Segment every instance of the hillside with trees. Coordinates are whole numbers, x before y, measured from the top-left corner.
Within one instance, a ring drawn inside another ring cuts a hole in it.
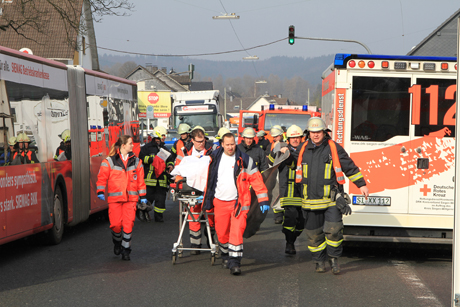
[[[124,77],[139,65],[146,66],[151,65],[166,69],[168,73],[172,70],[176,72],[186,72],[190,63],[195,65],[194,81],[212,81],[215,89],[220,90],[222,95],[225,87],[232,97],[253,97],[263,94],[276,95],[287,98],[299,104],[304,104],[310,97],[310,104],[318,105],[321,98],[321,76],[323,72],[333,61],[333,55],[310,58],[279,56],[264,60],[250,61],[216,61],[197,59],[136,56],[120,56],[103,54],[99,58],[100,64],[103,70],[111,74]],[[268,83],[254,83],[261,80]]]

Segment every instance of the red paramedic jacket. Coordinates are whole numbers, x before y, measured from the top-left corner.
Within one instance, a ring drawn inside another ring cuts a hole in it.
[[[143,166],[139,159],[133,153],[129,153],[126,168],[119,152],[113,156],[107,157],[102,163],[98,174],[97,189],[97,194],[104,194],[104,192],[108,182],[108,194],[107,201],[108,203],[121,202],[137,202],[140,196],[142,197],[146,195],[146,186],[144,180],[144,171]]]

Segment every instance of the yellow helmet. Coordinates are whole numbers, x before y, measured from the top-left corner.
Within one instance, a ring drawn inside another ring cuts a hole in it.
[[[299,126],[295,125],[291,125],[287,130],[287,138],[296,137],[302,137],[303,133],[303,132]]]
[[[243,130],[242,137],[250,138],[254,138],[256,135],[255,130],[253,128],[249,127],[248,127]]]
[[[217,134],[217,138],[216,136],[217,139],[222,139],[223,135],[228,134],[226,133],[231,133],[231,132],[228,128],[224,127],[220,128]]]
[[[191,131],[198,129],[203,131],[203,133],[205,133],[205,129],[202,127],[198,125],[194,127]]]
[[[161,126],[156,126],[153,131],[154,136],[152,137],[157,138],[162,138],[162,136],[167,134],[167,132],[165,128]]]
[[[69,129],[65,129],[61,134],[60,136],[63,141],[66,142],[71,141],[70,131]]]
[[[273,126],[270,131],[270,135],[273,137],[275,137],[283,134],[283,132],[282,128],[278,125],[274,126]]]
[[[182,124],[179,124],[178,129],[178,134],[190,133],[190,128],[191,128],[188,124],[184,123],[180,123]]]
[[[26,134],[27,133],[22,133],[18,134],[17,138],[17,142],[31,142],[29,138]]]
[[[8,140],[8,145],[14,146],[17,142],[17,138],[13,136],[14,137],[10,137]]]
[[[330,133],[330,129],[328,129],[325,123],[322,118],[316,117],[312,117],[308,120],[307,125],[307,131],[312,132],[325,131],[329,131]]]

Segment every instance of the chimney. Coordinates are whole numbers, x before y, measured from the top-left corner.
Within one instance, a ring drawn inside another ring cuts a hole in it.
[[[151,70],[152,72],[152,73],[158,70],[158,66],[152,66]]]

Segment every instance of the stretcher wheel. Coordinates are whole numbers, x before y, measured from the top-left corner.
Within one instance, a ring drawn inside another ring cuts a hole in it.
[[[216,257],[215,254],[212,254],[211,257],[211,266],[213,266],[215,262]]]
[[[176,252],[172,254],[172,264],[174,265],[176,262],[177,256],[177,252]]]

